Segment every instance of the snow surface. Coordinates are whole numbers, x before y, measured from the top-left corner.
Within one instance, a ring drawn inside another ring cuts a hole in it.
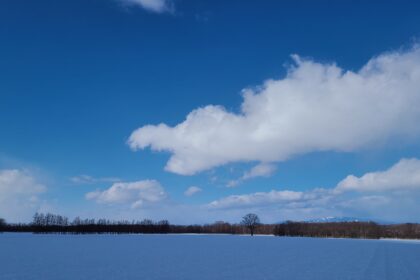
[[[269,236],[259,237],[220,235],[64,235],[5,234],[0,234],[0,280],[39,279],[47,280],[74,279],[151,279],[170,280],[179,279],[239,279],[244,280],[277,279],[317,279],[321,280],[338,279],[420,279],[420,243],[394,242],[378,240],[325,239],[307,238],[289,238]]]

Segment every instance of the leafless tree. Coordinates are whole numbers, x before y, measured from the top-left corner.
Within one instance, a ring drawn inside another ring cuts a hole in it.
[[[249,213],[242,218],[241,224],[248,228],[250,231],[252,237],[256,228],[260,223],[260,219],[259,218],[256,214],[250,213]]]
[[[205,234],[210,233],[243,234],[249,230],[252,236],[254,233],[265,234],[273,234],[279,236],[335,237],[342,238],[370,238],[375,239],[383,237],[388,238],[399,238],[420,239],[420,224],[412,223],[384,225],[371,222],[339,222],[317,223],[287,221],[280,224],[260,224],[260,220],[256,214],[248,214],[242,218],[241,223],[233,224],[226,222],[220,221],[210,224],[198,225],[200,224],[188,225],[172,225],[167,220],[157,221],[146,219],[142,221],[113,220],[103,219],[82,219],[77,217],[70,223],[67,217],[48,213],[36,213],[33,217],[33,222],[29,223],[8,223],[3,219],[0,218],[0,233],[5,232],[61,233],[84,234],[107,233],[115,234],[130,233],[142,233],[147,234],[162,233],[190,233]]]
[[[6,222],[5,219],[1,218],[0,219],[0,229],[2,229],[6,226]]]

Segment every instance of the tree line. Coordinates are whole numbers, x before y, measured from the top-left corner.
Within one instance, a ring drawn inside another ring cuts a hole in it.
[[[337,222],[315,223],[311,223],[287,221],[287,222],[275,225],[273,234],[279,236],[290,236],[313,237],[353,238],[365,238],[370,239],[389,238],[412,239],[420,239],[420,224],[415,223],[393,224],[383,225],[372,222]]]
[[[130,221],[126,220],[92,219],[83,219],[77,217],[71,221],[66,217],[49,213],[45,214],[41,213],[36,213],[33,217],[32,222],[28,223],[10,224],[5,222],[4,219],[0,219],[0,232],[22,232],[45,233],[54,233],[89,234],[95,234],[107,233],[116,234],[139,233],[149,234],[158,233],[163,234],[168,233],[181,234],[185,233],[204,234],[247,234],[250,225],[240,224],[231,224],[226,222],[220,221],[210,224],[198,225],[172,225],[166,220],[155,221],[148,219]],[[273,229],[272,225],[259,225],[258,230],[254,233],[261,234],[271,234]],[[256,228],[256,225],[251,226]],[[255,229],[252,229],[253,234]]]
[[[403,224],[386,225],[382,225],[372,222],[332,222],[320,223],[298,222],[289,221],[277,224],[262,224],[256,214],[246,214],[239,223],[231,223],[220,221],[214,223],[201,225],[175,225],[171,224],[166,220],[155,221],[148,219],[128,221],[129,220],[120,220],[116,221],[107,219],[83,219],[77,217],[71,221],[66,217],[49,213],[45,214],[36,212],[31,223],[11,224],[0,218],[0,232],[22,232],[45,233],[78,234],[124,234],[131,233],[154,234],[183,234],[187,233],[196,234],[266,234],[279,236],[314,237],[355,238],[365,238],[372,239],[385,238],[420,239],[420,224],[407,223]]]

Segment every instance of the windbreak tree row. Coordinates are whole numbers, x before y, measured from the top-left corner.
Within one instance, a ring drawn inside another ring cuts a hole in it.
[[[319,223],[297,222],[289,221],[277,224],[263,224],[255,214],[246,214],[240,223],[235,224],[219,221],[211,224],[181,225],[172,225],[166,220],[155,221],[148,219],[127,221],[129,220],[121,220],[117,221],[106,219],[82,219],[77,217],[71,221],[66,217],[60,215],[36,213],[31,223],[11,224],[0,218],[0,232],[19,232],[77,234],[100,234],[104,233],[117,234],[135,233],[154,234],[165,234],[169,233],[176,234],[190,233],[195,234],[261,234],[281,236],[312,237],[358,238],[365,238],[372,239],[385,238],[420,239],[420,224],[407,223],[403,224],[383,225],[372,222],[339,222]]]

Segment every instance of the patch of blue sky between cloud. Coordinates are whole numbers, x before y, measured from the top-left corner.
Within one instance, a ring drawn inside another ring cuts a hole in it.
[[[353,152],[384,144],[390,144],[397,139],[418,139],[420,132],[418,121],[420,117],[420,50],[417,45],[408,50],[383,53],[371,59],[358,71],[345,70],[333,63],[319,63],[313,60],[303,59],[294,55],[295,64],[289,67],[285,77],[277,80],[269,79],[260,86],[243,90],[243,100],[240,113],[229,112],[221,105],[209,105],[198,108],[189,113],[184,121],[172,127],[163,123],[156,125],[145,125],[133,131],[128,141],[130,148],[134,151],[149,148],[155,151],[169,152],[171,156],[165,167],[167,171],[183,175],[191,175],[226,164],[238,162],[276,162],[285,161],[298,155],[321,151]]]

